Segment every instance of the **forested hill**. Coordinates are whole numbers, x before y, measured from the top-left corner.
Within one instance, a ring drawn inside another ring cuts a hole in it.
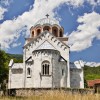
[[[21,54],[11,54],[7,53],[7,54],[10,58],[14,60],[15,63],[22,63],[23,61],[23,55]]]
[[[85,80],[89,80],[100,79],[100,66],[96,67],[94,67],[86,66],[85,64],[84,69],[84,74]]]

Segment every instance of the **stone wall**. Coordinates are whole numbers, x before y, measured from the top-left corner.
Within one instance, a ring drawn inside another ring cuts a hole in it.
[[[24,77],[23,79],[24,74],[23,63],[14,63],[12,67],[9,68],[9,78],[8,85],[8,89],[13,88],[23,88],[24,86]],[[21,70],[22,70],[22,71],[21,72]]]
[[[74,69],[70,69],[70,76],[71,84],[71,88],[84,88],[84,82],[83,73],[83,69],[79,69],[73,68]]]

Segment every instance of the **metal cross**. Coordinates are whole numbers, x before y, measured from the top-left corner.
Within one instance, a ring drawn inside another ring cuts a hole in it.
[[[47,13],[46,17],[48,18],[49,16]]]

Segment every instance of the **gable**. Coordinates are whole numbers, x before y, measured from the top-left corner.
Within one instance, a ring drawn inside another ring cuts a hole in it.
[[[63,58],[66,60],[69,60],[69,48],[66,44],[61,41],[51,33],[50,33],[47,31],[46,31],[42,33],[36,38],[33,38],[33,40],[29,42],[29,43],[24,46],[25,49],[26,47],[26,51],[31,55],[31,54],[34,50],[41,49],[48,49],[46,48],[51,49],[58,50]]]
[[[36,50],[41,49],[54,49],[55,50],[54,46],[46,40],[47,41],[45,41],[37,48],[36,49]]]

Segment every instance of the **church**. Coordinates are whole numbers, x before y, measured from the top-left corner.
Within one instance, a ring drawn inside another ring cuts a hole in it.
[[[13,59],[10,60],[9,67],[9,72],[8,89],[16,89],[14,90],[21,89],[36,89],[51,88],[49,89],[56,88],[84,88],[84,73],[83,69],[84,65],[82,61],[83,60],[76,61],[73,63],[70,62],[70,47],[66,44],[68,44],[68,37],[65,37],[64,34],[64,28],[54,19],[52,19],[47,16],[46,18],[41,19],[35,23],[35,25],[30,28],[30,37],[29,37],[25,39],[25,43],[23,47],[23,63],[14,63]]]

